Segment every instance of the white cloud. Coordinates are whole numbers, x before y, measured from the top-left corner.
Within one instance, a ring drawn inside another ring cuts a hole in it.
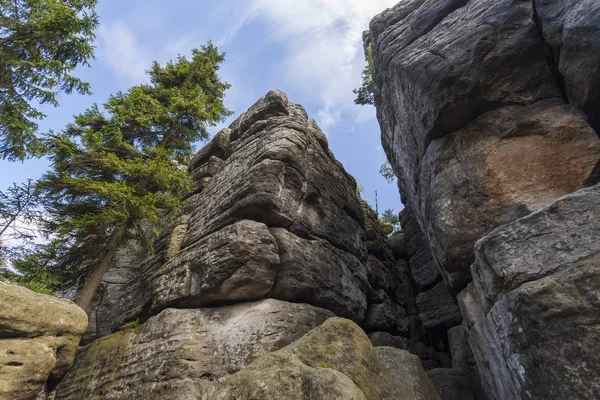
[[[351,112],[358,114],[355,118],[357,122],[363,121],[365,117],[372,118],[374,114],[361,112],[353,103],[354,97],[352,90],[361,84],[360,73],[364,67],[364,56],[362,48],[362,32],[367,29],[371,18],[385,9],[396,4],[398,0],[252,0],[233,28],[226,36],[226,41],[231,41],[246,22],[258,18],[267,24],[270,39],[283,43],[286,47],[286,55],[281,64],[286,80],[302,93],[311,96],[322,105],[317,118],[324,129],[337,123],[344,113]]]
[[[140,82],[145,80],[145,71],[150,65],[150,59],[148,53],[144,47],[139,43],[130,27],[120,20],[115,21],[107,21],[100,26],[97,33],[98,43],[98,58],[102,60],[106,65],[114,70],[121,76],[134,82]]]
[[[193,40],[187,36],[168,41],[164,46],[154,43],[144,43],[137,38],[131,26],[120,20],[113,20],[101,24],[97,32],[98,58],[119,75],[133,84],[144,82],[148,80],[145,71],[150,68],[152,61],[164,62],[174,58],[179,54],[187,54],[193,48]]]

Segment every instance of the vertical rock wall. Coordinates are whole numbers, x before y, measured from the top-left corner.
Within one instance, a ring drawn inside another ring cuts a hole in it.
[[[583,191],[546,206],[558,198],[598,182],[600,175],[600,102],[600,2],[592,0],[446,0],[407,0],[373,18],[364,42],[371,45],[374,62],[374,93],[384,149],[396,173],[406,210],[401,218],[409,255],[409,268],[416,292],[418,314],[425,330],[443,337],[449,327],[447,342],[452,352],[453,370],[431,371],[430,376],[439,388],[446,387],[447,398],[463,398],[461,386],[454,377],[459,370],[469,377],[477,398],[477,363],[486,395],[491,399],[598,398],[597,352],[585,353],[580,347],[598,348],[597,322],[591,314],[600,315],[600,306],[588,296],[600,280],[595,273],[594,248],[590,243],[598,240],[593,190]],[[542,345],[558,340],[558,330],[569,344]],[[459,301],[464,323],[458,314],[455,295],[461,291]]]
[[[596,179],[600,145],[594,127],[599,110],[595,99],[600,91],[600,76],[597,71],[600,55],[598,3],[592,0],[547,2],[515,0],[406,0],[372,20],[370,37],[374,60],[375,97],[384,148],[400,182],[402,193],[424,233],[449,285],[456,293],[471,280],[469,268],[474,259],[472,248],[476,240],[500,225],[526,215],[558,197],[583,187]],[[562,46],[562,35],[568,35],[572,42]]]

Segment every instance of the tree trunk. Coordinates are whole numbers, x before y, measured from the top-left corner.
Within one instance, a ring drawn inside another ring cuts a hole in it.
[[[100,260],[84,284],[83,288],[79,296],[75,302],[78,306],[85,310],[89,316],[89,307],[103,278],[104,275],[114,255],[116,250],[124,237],[127,230],[127,223],[124,223],[115,229],[110,238],[109,241],[103,250]]]

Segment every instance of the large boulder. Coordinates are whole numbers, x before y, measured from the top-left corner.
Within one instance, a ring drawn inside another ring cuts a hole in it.
[[[381,400],[441,400],[434,385],[428,377],[418,357],[406,351],[391,347],[376,347],[375,349],[380,367],[382,372],[381,383]]]
[[[600,397],[600,385],[598,378],[600,359],[595,349],[600,348],[600,304],[597,296],[600,290],[600,184],[564,197],[530,215],[498,228],[478,242],[476,246],[476,261],[473,266],[474,284],[467,287],[458,297],[469,329],[469,341],[482,375],[482,382],[490,398],[506,400],[519,399],[572,398],[595,399]]]
[[[189,310],[168,308],[141,326],[131,324],[121,331],[94,341],[80,352],[72,369],[57,389],[55,400],[103,399],[186,400],[209,399],[217,386],[231,375],[260,356],[277,350],[295,341],[333,315],[328,311],[304,304],[295,304],[269,299],[263,301],[216,308],[208,308]]]
[[[596,95],[598,91],[597,52],[597,6],[591,1],[446,0],[406,0],[372,19],[370,35],[374,62],[374,93],[382,135],[383,146],[397,176],[402,193],[424,232],[434,256],[451,288],[458,293],[470,280],[469,266],[473,261],[473,244],[496,227],[526,215],[558,197],[579,189],[596,179],[595,167],[600,157],[600,141],[589,122],[598,116]],[[553,48],[559,67],[555,69],[546,56],[549,48]],[[579,38],[564,43],[566,36]]]
[[[248,400],[252,399],[273,400],[285,399],[296,400],[332,400],[337,399],[360,400],[381,400],[380,370],[376,354],[366,334],[352,321],[339,318],[332,318],[297,341],[279,351],[262,357],[227,380],[214,394],[213,400]]]
[[[369,338],[374,347],[390,347],[407,351],[417,356],[421,361],[423,367],[426,371],[431,369],[438,368],[441,366],[438,354],[434,348],[426,345],[422,342],[416,342],[404,337],[392,335],[386,332],[373,332],[368,335]]]
[[[35,399],[48,380],[50,386],[54,386],[64,375],[73,361],[81,336],[87,328],[87,316],[85,312],[70,301],[37,293],[22,287],[0,282],[0,399],[23,400]]]

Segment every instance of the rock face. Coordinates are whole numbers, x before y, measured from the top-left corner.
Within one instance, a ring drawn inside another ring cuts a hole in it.
[[[593,127],[597,127],[600,77],[597,71],[599,39],[597,1],[567,1],[463,0],[406,0],[371,21],[370,39],[374,61],[374,91],[384,148],[398,178],[402,193],[427,239],[430,248],[450,287],[457,292],[471,280],[469,267],[473,260],[472,247],[476,241],[496,227],[526,215],[556,198],[579,189],[597,178],[596,166],[600,155],[600,142]]]
[[[408,352],[391,347],[376,347],[375,349],[382,372],[381,385],[381,389],[382,393],[381,400],[440,400],[435,387],[425,372],[418,357]]]
[[[267,297],[294,302],[303,302],[329,309],[338,315],[362,322],[369,308],[368,294],[378,286],[385,286],[384,280],[392,282],[390,267],[384,265],[377,279],[369,279],[368,255],[363,207],[356,191],[356,184],[330,152],[324,135],[301,107],[290,102],[282,92],[272,91],[261,99],[228,128],[220,132],[191,162],[190,171],[197,184],[196,192],[188,199],[183,214],[188,222],[177,247],[170,255],[161,254],[145,262],[143,277],[152,291],[152,311],[156,312],[167,307],[198,307],[226,302],[255,300]]]
[[[333,311],[336,315],[352,319],[369,331],[381,330],[407,335],[409,323],[404,306],[415,298],[405,290],[410,283],[394,263],[394,257],[374,213],[357,195],[356,184],[328,149],[326,137],[301,106],[291,103],[282,92],[272,91],[262,98],[228,128],[221,131],[192,159],[189,170],[196,187],[178,214],[155,242],[155,254],[134,258],[132,249],[123,249],[106,275],[101,293],[95,301],[88,338],[98,337],[112,333],[120,326],[137,318],[142,321],[168,307],[192,308],[271,298],[300,303],[307,303]]]
[[[96,399],[207,399],[217,396],[238,396],[237,388],[255,383],[286,371],[300,378],[279,388],[267,388],[264,396],[276,396],[300,382],[307,387],[290,390],[289,396],[309,395],[315,398],[380,399],[375,352],[362,329],[416,337],[412,350],[436,362],[428,367],[440,367],[436,351],[424,344],[425,336],[417,319],[416,298],[404,250],[396,258],[373,210],[358,197],[356,183],[329,151],[325,136],[301,107],[290,102],[282,92],[271,91],[196,154],[189,165],[194,187],[177,216],[165,216],[166,227],[154,243],[154,255],[122,249],[104,279],[104,289],[94,303],[94,325],[88,332],[86,345],[80,352],[72,369],[56,390],[55,400]],[[294,349],[302,347],[303,357],[280,350],[333,316],[351,319],[336,329],[334,321],[321,327],[322,339],[301,338]],[[309,346],[332,345],[325,342],[340,335],[339,344],[365,347],[352,359],[345,359],[349,348],[320,350],[310,362]],[[259,365],[260,378],[254,378],[253,366]],[[318,367],[336,361],[335,368]],[[332,359],[334,351],[340,351],[337,361]]]
[[[87,325],[87,316],[85,312],[70,301],[35,293],[25,288],[0,282],[0,399],[21,400],[35,399],[43,389],[47,380],[50,387],[66,373],[74,357],[81,335],[85,332]]]
[[[458,296],[470,330],[469,341],[482,371],[483,382],[487,392],[497,399],[539,399],[552,397],[571,398],[594,399],[600,396],[598,376],[600,361],[596,350],[600,345],[600,305],[597,295],[600,289],[600,184],[564,197],[530,215],[498,228],[478,242],[476,246],[476,261],[473,267],[474,282]]]
[[[598,197],[596,187],[580,190],[600,182],[600,3],[592,0],[447,0],[406,0],[375,17],[363,37],[373,56],[374,97],[384,148],[396,175],[405,209],[400,216],[404,233],[400,244],[392,248],[405,250],[418,312],[410,316],[423,329],[410,329],[410,336],[436,348],[439,364],[447,363],[450,350],[452,367],[429,371],[443,398],[538,399],[555,397],[591,399],[598,397],[598,354],[584,350],[598,347],[598,301],[590,294],[597,290]],[[453,298],[459,292],[460,315]]]
[[[332,318],[296,342],[274,353],[262,357],[227,380],[215,393],[214,400],[248,400],[252,399],[275,400],[283,399],[298,400],[337,399],[360,400],[381,400],[380,371],[377,356],[366,334],[353,322],[339,318]]]
[[[295,341],[334,314],[328,311],[304,304],[293,304],[276,300],[269,299],[258,302],[223,307],[181,310],[170,308],[151,318],[143,326],[130,328],[102,338],[87,346],[78,356],[72,370],[58,387],[55,400],[104,399],[158,399],[163,400],[208,399],[219,385],[229,376],[260,356],[279,349]]]

